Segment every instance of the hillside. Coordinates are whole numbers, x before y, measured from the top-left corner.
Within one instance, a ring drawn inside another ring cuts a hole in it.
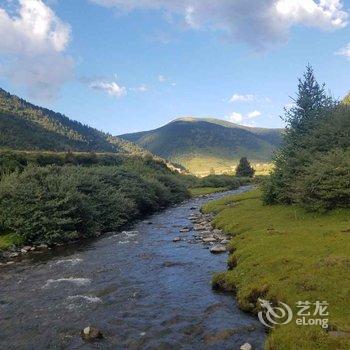
[[[41,107],[36,106],[16,96],[10,94],[4,90],[0,88],[0,148],[20,150],[34,150],[57,151],[111,152],[139,154],[144,152],[141,148],[129,142],[107,134],[73,120],[63,115]]]
[[[198,174],[208,172],[213,168],[218,172],[232,170],[239,158],[245,156],[256,163],[265,163],[270,161],[274,151],[279,145],[281,141],[282,129],[271,129],[247,127],[231,123],[223,120],[207,118],[187,118],[177,119],[164,126],[154,130],[142,132],[120,135],[121,138],[133,142],[157,155],[183,165],[193,172]]]

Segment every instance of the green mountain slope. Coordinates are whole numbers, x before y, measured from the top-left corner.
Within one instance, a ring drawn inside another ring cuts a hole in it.
[[[145,152],[140,147],[135,145],[130,142],[104,133],[95,129],[72,120],[63,115],[44,108],[39,107],[29,103],[11,94],[0,88],[0,148],[6,148],[20,150],[70,151],[85,151],[129,153],[137,154]]]
[[[255,162],[266,162],[270,161],[274,151],[279,145],[281,141],[282,129],[276,129],[252,128],[235,124],[222,120],[207,118],[198,119],[196,118],[179,118],[160,128],[150,131],[127,134],[119,136],[122,138],[133,142],[150,151],[155,154],[181,164],[189,168],[194,173],[209,171],[211,167],[217,170],[231,168],[240,157],[245,156]]]

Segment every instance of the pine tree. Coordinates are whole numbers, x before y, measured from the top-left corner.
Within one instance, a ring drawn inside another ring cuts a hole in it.
[[[320,85],[316,80],[312,67],[308,65],[302,78],[299,79],[297,97],[293,100],[295,104],[292,108],[285,109],[285,115],[282,119],[287,122],[287,126],[283,144],[279,152],[275,158],[275,169],[271,176],[269,183],[265,186],[264,197],[265,203],[292,203],[295,199],[296,194],[295,181],[301,174],[305,166],[310,163],[310,148],[313,141],[312,134],[319,124],[327,118],[337,104],[326,92],[324,84]]]
[[[334,107],[334,103],[331,97],[325,92],[325,84],[320,85],[316,80],[313,69],[310,65],[307,64],[306,71],[303,75],[303,78],[299,78],[298,83],[298,90],[296,98],[293,100],[295,104],[292,108],[285,109],[285,116],[281,118],[287,122],[287,126],[288,134],[295,133],[299,134],[306,132],[314,127],[316,122],[317,122],[326,116],[328,111]]]
[[[255,172],[250,163],[247,159],[246,157],[242,157],[239,162],[238,166],[236,168],[236,176],[239,177],[253,177]]]

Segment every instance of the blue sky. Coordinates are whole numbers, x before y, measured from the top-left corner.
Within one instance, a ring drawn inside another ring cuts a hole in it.
[[[314,68],[318,80],[325,83],[335,97],[341,97],[348,93],[350,77],[350,33],[347,16],[350,5],[349,1],[327,0],[318,1],[306,0],[219,0],[215,2],[207,0],[49,0],[0,0],[0,35],[7,38],[0,45],[0,86],[33,102],[63,113],[71,118],[116,135],[155,128],[181,116],[215,117],[253,126],[276,127],[284,126],[279,117],[296,90],[297,77],[301,75],[308,61]]]

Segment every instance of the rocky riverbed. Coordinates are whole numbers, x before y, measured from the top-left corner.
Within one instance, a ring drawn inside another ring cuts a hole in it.
[[[153,216],[138,224],[129,231],[112,234],[96,240],[77,245],[48,250],[44,247],[23,254],[11,263],[0,268],[0,324],[1,330],[0,349],[180,349],[262,349],[265,336],[264,329],[255,318],[239,310],[233,297],[212,291],[210,284],[212,273],[226,269],[226,250],[227,238],[221,231],[211,228],[211,215],[202,215],[199,210],[202,204],[209,200],[219,198],[227,193],[220,193],[192,200]],[[242,188],[228,193],[240,193],[248,188]],[[91,341],[90,334],[96,335],[96,341]]]

